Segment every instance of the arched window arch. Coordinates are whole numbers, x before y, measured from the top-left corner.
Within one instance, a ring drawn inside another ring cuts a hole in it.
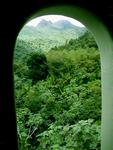
[[[76,19],[83,23],[93,34],[97,43],[99,47],[101,59],[101,67],[102,95],[102,136],[101,149],[104,150],[109,150],[113,149],[112,141],[113,135],[113,129],[112,120],[113,108],[112,110],[113,104],[113,91],[112,93],[113,88],[112,83],[113,85],[113,80],[112,76],[113,72],[112,66],[113,62],[113,42],[107,29],[104,25],[100,19],[93,14],[81,8],[73,6],[69,6],[65,5],[67,6],[55,6],[46,8],[41,10],[31,17],[30,20],[35,17],[47,14],[58,14],[68,16]]]

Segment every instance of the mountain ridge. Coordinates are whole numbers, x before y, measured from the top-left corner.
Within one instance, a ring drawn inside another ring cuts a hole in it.
[[[67,20],[59,20],[55,22],[44,20],[46,19],[42,19],[37,25],[36,27],[44,27],[49,26],[57,28],[61,29],[60,28],[64,29],[62,28],[78,28],[76,27],[80,28],[84,28],[85,27],[81,27],[73,24],[69,21]]]
[[[43,49],[49,45],[50,49],[51,48],[55,46],[63,45],[64,44],[71,39],[76,39],[85,33],[88,30],[84,27],[81,27],[73,25],[72,23],[66,20],[61,20],[54,22],[48,21],[44,19],[42,19],[35,27],[33,26],[29,26],[25,25],[20,32],[18,38],[28,42],[30,42],[34,43],[38,45],[39,41],[41,46],[37,46],[40,47],[42,49]],[[43,46],[44,45],[46,46]]]

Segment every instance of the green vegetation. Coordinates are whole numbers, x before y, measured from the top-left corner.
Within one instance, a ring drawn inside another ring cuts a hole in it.
[[[31,44],[28,40],[22,40],[18,39],[15,47],[14,62],[14,69],[15,91],[16,108],[17,116],[17,128],[18,134],[19,150],[100,150],[100,145],[101,109],[101,87],[100,64],[100,56],[98,48],[93,37],[91,33],[85,31],[85,34],[76,39],[71,39],[63,45],[57,46],[53,46],[49,51],[47,45],[46,47],[47,51],[43,51],[39,48],[36,49],[36,43]]]
[[[28,76],[31,80],[32,78],[32,83],[34,84],[38,81],[43,79],[47,79],[46,78],[48,74],[48,69],[46,56],[42,53],[40,52],[32,52],[27,61],[28,71]]]
[[[31,44],[33,48],[43,50],[41,51],[46,51],[51,49],[53,47],[62,45],[69,41],[71,39],[75,39],[82,35],[83,35],[86,30],[86,28],[84,27],[79,27],[72,24],[66,20],[61,20],[54,23],[53,23],[50,21],[42,20],[36,27],[30,26],[25,25],[24,27],[19,34],[18,39],[26,41],[30,44]]]

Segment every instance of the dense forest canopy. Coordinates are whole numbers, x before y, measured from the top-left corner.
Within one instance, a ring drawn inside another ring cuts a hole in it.
[[[46,50],[43,51],[40,45],[40,40],[32,39],[34,40],[30,41],[26,38],[18,38],[16,43],[14,57],[14,70],[15,92],[15,96],[16,106],[18,139],[19,145],[19,150],[100,150],[100,136],[101,114],[101,85],[100,62],[100,56],[99,52],[98,47],[91,33],[85,30],[85,32],[75,39],[73,38],[57,46],[53,44],[52,47],[50,46],[51,40],[45,40],[45,45]]]

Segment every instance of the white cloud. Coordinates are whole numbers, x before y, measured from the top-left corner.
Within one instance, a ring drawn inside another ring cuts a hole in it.
[[[84,27],[84,25],[78,21],[72,18],[60,15],[47,15],[39,17],[38,17],[30,21],[25,25],[30,26],[35,26],[43,19],[44,19],[48,21],[55,22],[59,20],[68,20],[69,21],[73,24],[77,26]]]

